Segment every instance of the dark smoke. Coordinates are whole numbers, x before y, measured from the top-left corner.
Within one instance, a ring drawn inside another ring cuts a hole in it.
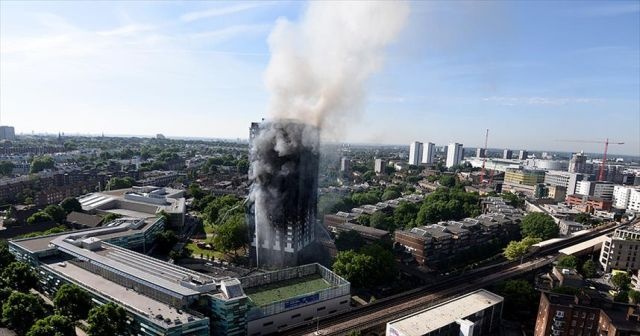
[[[255,221],[255,228],[260,246],[270,250],[281,250],[283,258],[287,251],[294,259],[296,253],[315,241],[315,224],[317,197],[319,150],[319,131],[316,127],[295,121],[282,119],[262,123],[258,134],[253,141],[250,154],[251,164],[250,178],[252,182],[251,199],[254,203]],[[272,253],[267,255],[265,250],[262,256],[258,255],[259,264],[281,264],[283,260],[268,260],[275,258],[280,253]],[[286,251],[287,246],[292,250]]]

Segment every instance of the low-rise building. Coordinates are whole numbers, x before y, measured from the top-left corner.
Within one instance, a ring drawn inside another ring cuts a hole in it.
[[[589,226],[574,221],[568,220],[561,220],[558,222],[559,230],[559,234],[563,236],[567,236],[579,231],[581,231],[589,228]]]
[[[612,270],[637,271],[640,267],[640,227],[635,227],[626,228],[617,228],[614,232],[603,245],[600,256],[600,263],[605,272],[609,272]]]
[[[587,212],[592,213],[596,210],[603,210],[607,211],[611,209],[612,205],[611,201],[591,196],[587,196],[576,194],[572,195],[568,195],[565,200],[567,204],[583,212]]]
[[[478,336],[495,334],[499,329],[501,321],[503,305],[503,298],[491,292],[481,289],[435,305],[424,310],[388,322],[386,326],[386,335],[397,336],[434,336],[445,335]]]

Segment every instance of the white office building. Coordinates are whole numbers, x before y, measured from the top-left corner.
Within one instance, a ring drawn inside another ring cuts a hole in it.
[[[518,159],[521,160],[526,160],[528,157],[528,152],[525,150],[520,150],[519,152]]]
[[[379,174],[383,174],[385,173],[386,161],[382,159],[375,159],[374,170],[375,173]]]
[[[618,209],[627,209],[628,207],[631,194],[632,190],[636,189],[638,187],[618,185],[615,185],[613,191],[613,206]]]
[[[350,159],[346,157],[342,157],[341,159],[340,170],[341,172],[348,173],[351,171],[351,161]]]
[[[434,163],[435,153],[435,145],[434,143],[428,142],[424,147],[422,158],[421,162],[425,164],[432,164]]]
[[[449,168],[458,164],[462,161],[463,157],[463,144],[455,143],[450,143],[447,148],[446,167]]]
[[[614,184],[609,182],[591,181],[579,181],[576,190],[576,194],[587,196],[592,196],[595,198],[607,200],[612,200],[613,196],[614,188]]]
[[[566,188],[566,194],[569,195],[576,194],[577,183],[587,178],[587,176],[583,174],[575,173],[571,173],[564,171],[546,171],[544,183],[551,186],[557,186]]]
[[[504,149],[503,154],[503,159],[512,159],[512,154],[513,154],[511,150],[507,149]]]
[[[416,141],[410,144],[409,159],[408,163],[411,165],[419,165],[422,161],[423,147],[423,143]]]

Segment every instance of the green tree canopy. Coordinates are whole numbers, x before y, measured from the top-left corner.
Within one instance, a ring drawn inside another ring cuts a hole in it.
[[[38,283],[37,277],[35,273],[29,265],[23,262],[15,261],[8,265],[2,272],[0,276],[3,282],[12,288],[18,291],[25,292],[29,291],[32,288],[36,287]]]
[[[165,230],[156,234],[155,241],[155,252],[161,255],[165,255],[169,253],[178,241],[178,238],[173,230]]]
[[[44,212],[48,214],[52,219],[58,223],[64,223],[66,220],[66,216],[67,214],[65,210],[61,206],[57,205],[50,205],[46,207],[45,206]]]
[[[415,226],[416,218],[418,213],[420,209],[418,205],[410,202],[403,201],[393,210],[393,221],[396,228],[410,228]]]
[[[213,239],[215,246],[225,252],[234,251],[245,246],[249,242],[248,233],[248,229],[245,220],[244,214],[236,214],[228,217],[226,221],[216,229],[214,239]]]
[[[394,199],[398,198],[402,196],[400,191],[396,189],[390,189],[388,188],[382,195],[382,201],[385,201]]]
[[[127,321],[126,310],[122,307],[113,303],[108,303],[101,306],[94,307],[89,311],[87,320],[88,326],[87,332],[89,336],[111,336],[123,334],[127,328]]]
[[[134,178],[129,177],[121,178],[117,177],[113,177],[108,181],[107,185],[107,189],[110,190],[115,190],[120,189],[131,188],[135,182]]]
[[[339,252],[333,266],[333,270],[339,275],[350,281],[353,286],[357,288],[371,287],[386,283],[393,279],[395,272],[395,265],[392,253],[376,244],[364,246],[360,252],[350,250]]]
[[[212,201],[208,203],[204,209],[203,214],[205,221],[212,225],[216,224],[218,220],[225,216],[226,212],[225,209],[229,210],[234,207],[240,212],[244,211],[239,203],[240,201],[236,196],[230,195],[225,195],[220,197],[215,197]]]
[[[4,240],[0,240],[0,269],[3,269],[16,260],[14,257],[9,251],[7,242]]]
[[[91,297],[86,291],[75,285],[69,284],[63,284],[57,291],[53,300],[57,312],[61,315],[69,317],[73,322],[87,317],[89,311],[93,305]]]
[[[60,206],[64,209],[67,214],[74,211],[79,212],[83,212],[81,204],[76,198],[72,197],[66,197],[60,204]]]
[[[567,255],[563,255],[558,258],[557,262],[557,266],[561,268],[576,269],[578,268],[578,260],[575,256],[571,255],[565,256]]]
[[[370,215],[364,213],[359,216],[358,217],[356,220],[358,223],[359,224],[365,226],[370,226]]]
[[[249,161],[248,160],[243,158],[243,159],[238,160],[238,161],[236,165],[239,173],[244,174],[245,174],[248,172],[250,165]]]
[[[37,320],[46,316],[47,312],[46,302],[36,294],[15,292],[14,290],[2,306],[2,323],[5,325],[21,334],[23,334],[31,328]]]
[[[37,321],[29,330],[26,336],[76,336],[74,324],[70,319],[65,316],[57,315],[51,315]]]
[[[0,175],[5,176],[13,175],[12,174],[14,168],[14,164],[12,162],[8,161],[0,161]]]
[[[53,217],[47,213],[43,211],[38,211],[27,218],[27,223],[30,224],[34,224],[48,222],[54,221]]]
[[[631,289],[628,293],[628,297],[631,303],[634,304],[639,304],[640,302],[640,291],[632,290]]]
[[[525,280],[509,280],[498,284],[497,292],[505,298],[505,304],[504,311],[523,309],[525,307],[534,307],[537,303],[538,294],[530,283]]]
[[[339,251],[343,251],[350,250],[358,251],[364,246],[365,242],[363,238],[357,231],[353,230],[343,232],[339,233],[335,240],[336,249]]]
[[[42,171],[46,169],[53,169],[55,165],[55,162],[52,157],[48,156],[42,156],[40,157],[34,157],[31,163],[30,169],[30,173],[37,173]]]
[[[375,228],[392,232],[395,230],[395,226],[393,222],[393,218],[382,211],[375,211],[370,217],[370,226]]]
[[[458,220],[463,218],[476,216],[480,214],[479,199],[479,195],[476,193],[465,192],[464,189],[456,187],[452,188],[444,188],[439,188],[434,192],[426,196],[417,215],[415,225],[418,226],[448,220]]]
[[[439,177],[439,184],[445,187],[454,187],[456,184],[456,179],[454,175],[443,175]]]
[[[103,218],[103,223],[108,223],[117,219],[123,216],[119,215],[121,214],[113,213],[107,213]]]
[[[509,192],[505,192],[501,194],[501,197],[510,205],[517,208],[522,207],[524,204],[524,200],[517,195]]]
[[[597,267],[596,263],[592,260],[586,260],[582,266],[582,273],[585,278],[593,278],[597,276]]]
[[[526,237],[520,241],[511,241],[504,250],[503,255],[509,260],[516,260],[521,258],[527,253],[529,248],[533,245],[541,241],[539,238]]]
[[[547,214],[538,212],[533,212],[524,216],[521,223],[521,232],[524,237],[533,237],[545,240],[557,237],[559,232],[559,228],[554,221],[552,217]]]
[[[611,277],[611,282],[615,287],[618,290],[627,290],[631,282],[631,278],[630,277],[627,273],[623,272],[618,272]]]

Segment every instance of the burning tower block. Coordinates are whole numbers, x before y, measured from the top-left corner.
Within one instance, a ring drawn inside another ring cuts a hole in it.
[[[316,245],[316,218],[319,154],[319,131],[317,127],[287,119],[279,119],[252,125],[252,130],[250,153],[251,167],[249,175],[252,182],[249,221],[253,238],[252,259],[258,267],[272,268],[277,267],[294,266],[314,260],[313,250]]]

